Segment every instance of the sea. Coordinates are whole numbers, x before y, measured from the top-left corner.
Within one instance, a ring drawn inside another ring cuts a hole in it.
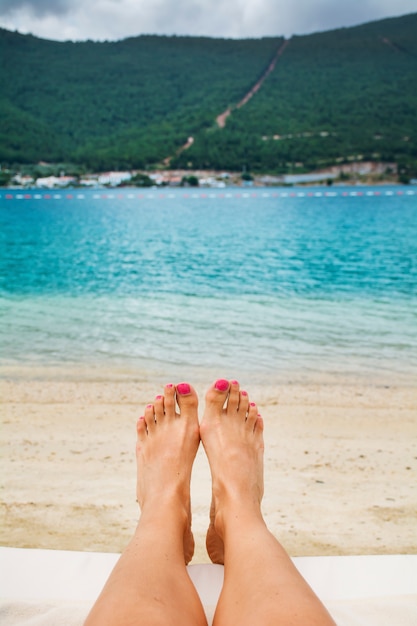
[[[199,381],[209,377],[237,378],[245,383],[363,381],[381,385],[412,384],[417,374],[417,188],[411,186],[188,189],[1,190],[0,197],[0,375],[41,377],[50,372],[65,372],[65,376],[114,377]]]

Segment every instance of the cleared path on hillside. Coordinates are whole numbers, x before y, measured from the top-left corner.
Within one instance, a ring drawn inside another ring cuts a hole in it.
[[[261,77],[256,83],[247,93],[238,104],[233,107],[227,109],[216,118],[217,125],[221,128],[225,126],[227,117],[230,115],[233,109],[238,109],[245,105],[261,87],[265,80],[274,69],[276,64],[278,60],[285,50],[289,43],[289,40],[285,40],[283,44],[279,47],[274,57],[267,68],[264,73]]]
[[[219,128],[223,128],[225,126],[227,117],[231,114],[232,110],[240,108],[246,104],[261,87],[265,80],[274,69],[277,62],[289,43],[289,40],[285,40],[278,50],[260,79],[256,82],[241,100],[234,106],[229,108],[218,116],[217,115],[216,122]],[[189,137],[186,143],[176,151],[176,156],[178,156],[193,145],[194,139],[193,137]],[[174,156],[169,156],[162,160],[165,167],[169,167],[171,161]]]

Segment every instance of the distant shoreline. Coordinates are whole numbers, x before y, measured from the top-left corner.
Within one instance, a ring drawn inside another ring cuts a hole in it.
[[[101,189],[185,187],[221,188],[234,187],[273,187],[318,186],[392,185],[417,184],[417,180],[401,181],[395,163],[371,162],[353,162],[349,164],[336,165],[317,171],[279,175],[266,173],[258,174],[253,173],[209,170],[171,170],[167,169],[114,171],[89,173],[78,175],[64,172],[60,165],[44,163],[23,169],[11,176],[10,181],[3,185],[2,189]],[[43,169],[46,175],[42,176],[32,173]],[[59,171],[59,175],[54,174]]]

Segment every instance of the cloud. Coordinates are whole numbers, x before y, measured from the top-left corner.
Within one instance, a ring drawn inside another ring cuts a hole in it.
[[[237,38],[302,34],[353,25],[394,15],[399,15],[416,11],[415,0],[396,0],[395,6],[392,0],[350,0],[349,4],[336,0],[225,0],[215,3],[211,0],[91,0],[87,2],[83,0],[0,0],[0,24],[9,29],[32,33],[50,39],[81,39],[114,40],[145,33],[152,34],[203,35],[217,37],[233,37]]]
[[[73,3],[68,0],[0,0],[0,15],[12,15],[23,10],[39,17],[43,17],[47,15],[63,15],[70,10]]]

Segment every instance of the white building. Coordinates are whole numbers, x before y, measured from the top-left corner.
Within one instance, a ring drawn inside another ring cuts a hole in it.
[[[116,172],[112,171],[112,172],[101,173],[98,177],[98,183],[101,185],[117,186],[124,182],[129,180],[132,178],[132,174],[129,172]]]
[[[17,174],[13,177],[12,182],[23,187],[27,187],[31,186],[34,182],[34,178],[28,175]]]
[[[36,179],[36,187],[44,188],[65,187],[75,182],[75,177],[65,176],[56,177],[54,176],[50,176],[48,177],[44,177]]]

